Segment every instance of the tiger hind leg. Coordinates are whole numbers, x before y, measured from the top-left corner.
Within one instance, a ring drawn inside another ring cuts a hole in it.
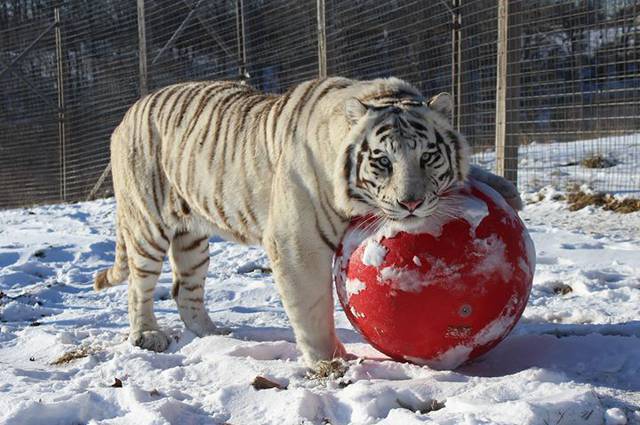
[[[218,327],[213,323],[205,309],[204,300],[204,286],[209,264],[209,236],[186,232],[178,232],[171,241],[170,256],[173,275],[173,285],[172,294],[177,304],[180,316],[187,328],[199,336],[227,334],[229,329]]]
[[[165,239],[162,231],[159,229],[150,233],[139,232],[126,238],[130,273],[129,277],[128,298],[130,329],[129,339],[132,344],[141,348],[159,352],[164,351],[168,346],[170,341],[167,335],[158,326],[153,310],[154,290],[161,272],[164,257],[170,244]]]

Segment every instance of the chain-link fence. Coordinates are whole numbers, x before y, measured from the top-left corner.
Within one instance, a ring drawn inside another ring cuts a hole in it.
[[[533,190],[549,184],[562,188],[584,184],[609,192],[640,192],[640,63],[637,34],[640,27],[640,0],[441,0],[429,2],[420,0],[106,0],[99,2],[88,0],[0,0],[0,208],[109,195],[112,189],[109,172],[109,136],[129,106],[144,93],[175,82],[200,79],[241,79],[260,89],[278,93],[299,82],[328,74],[363,79],[396,75],[417,85],[427,96],[448,90],[455,98],[454,123],[473,145],[474,161],[516,180],[522,190]]]

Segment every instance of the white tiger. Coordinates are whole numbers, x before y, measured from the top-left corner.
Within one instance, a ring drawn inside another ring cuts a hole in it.
[[[173,294],[186,327],[199,336],[227,332],[215,326],[204,309],[203,290],[209,262],[209,238],[214,235],[249,244],[261,244],[267,252],[281,297],[306,364],[346,356],[334,328],[331,268],[332,255],[351,218],[366,213],[406,224],[426,217],[438,208],[439,196],[466,178],[469,171],[467,143],[449,124],[451,98],[445,93],[426,101],[412,85],[396,78],[356,81],[338,77],[304,82],[282,95],[263,94],[237,82],[200,82],[171,85],[135,102],[111,137],[111,157],[114,189],[117,202],[117,236],[115,265],[95,275],[96,290],[121,283],[128,277],[130,341],[139,347],[163,352],[170,340],[159,328],[153,312],[153,293],[165,255],[168,251],[173,273]],[[521,201],[514,186],[504,179],[471,166],[473,175],[491,185],[519,209]]]

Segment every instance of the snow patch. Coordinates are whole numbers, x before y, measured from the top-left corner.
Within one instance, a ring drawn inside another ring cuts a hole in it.
[[[622,409],[618,408],[610,408],[605,411],[605,425],[627,425],[627,419],[626,415]]]
[[[358,279],[354,278],[352,279],[347,279],[346,283],[345,283],[347,295],[347,299],[349,300],[352,296],[358,294],[358,293],[366,288],[366,284]]]
[[[109,400],[93,391],[65,398],[59,401],[43,403],[35,400],[23,401],[18,403],[11,408],[8,414],[2,422],[6,425],[40,425],[44,423],[56,424],[86,423],[111,418],[121,415],[122,411],[113,400]]]
[[[339,309],[335,323],[348,351],[370,359],[351,363],[345,378],[353,383],[342,389],[335,380],[320,384],[304,378],[306,369],[294,344],[294,336],[271,275],[259,273],[240,274],[237,270],[246,263],[268,264],[263,250],[212,239],[205,303],[214,321],[232,326],[233,335],[200,338],[185,330],[172,299],[154,301],[158,321],[177,341],[163,354],[133,348],[125,340],[128,330],[126,285],[93,292],[90,276],[113,263],[115,204],[112,199],[68,205],[55,205],[0,211],[0,289],[3,306],[13,301],[23,305],[10,308],[40,314],[34,302],[51,312],[36,327],[23,320],[0,321],[0,423],[27,425],[85,423],[107,424],[230,423],[292,424],[329,422],[335,425],[360,424],[413,424],[431,422],[441,425],[476,424],[537,425],[545,421],[552,424],[602,425],[606,420],[622,422],[622,412],[629,424],[640,423],[640,415],[633,411],[640,386],[640,341],[637,321],[640,302],[640,213],[622,215],[596,209],[568,212],[564,203],[547,198],[522,212],[541,256],[529,306],[513,333],[480,361],[464,365],[463,373],[443,371],[387,360],[351,331],[348,319]],[[98,347],[96,354],[55,367],[51,362],[78,347]],[[287,385],[288,390],[254,390],[250,383],[259,375]],[[400,406],[423,406],[430,398],[447,402],[444,409],[420,415]],[[630,177],[638,175],[638,168],[625,158],[637,136],[628,138],[623,157]],[[550,291],[552,281],[572,286],[572,296],[559,296]],[[64,247],[64,254],[40,258],[32,255],[44,247]],[[164,292],[171,287],[171,272],[165,263],[158,286]],[[599,250],[562,250],[559,242],[580,246],[604,244]],[[525,151],[549,152],[552,145],[521,146]],[[524,185],[528,174],[547,179],[550,174],[529,172],[522,173]],[[110,388],[116,377],[122,379],[123,388]],[[638,179],[628,178],[629,188],[637,188]],[[484,332],[486,336],[498,331],[499,323]],[[419,255],[425,265],[432,260]],[[554,152],[568,152],[564,145]]]
[[[476,252],[482,256],[482,260],[473,270],[475,274],[480,274],[489,275],[497,272],[504,282],[509,282],[513,274],[513,269],[506,257],[506,246],[496,233],[484,239],[474,239],[473,244]]]
[[[518,266],[521,271],[527,276],[530,278],[531,276],[531,269],[528,264],[523,258],[519,258],[518,261]]]
[[[534,243],[527,229],[523,229],[521,237],[524,242],[525,248],[525,252],[527,256],[529,267],[530,275],[533,276],[535,271],[537,259]]]
[[[502,316],[489,324],[478,333],[474,338],[472,344],[474,348],[478,346],[486,344],[495,340],[505,334],[509,327],[513,325],[515,320],[514,316]]]
[[[11,301],[4,305],[0,305],[0,319],[7,322],[20,321],[33,321],[41,318],[54,312],[52,309],[44,308],[37,304],[28,304],[16,301]]]
[[[419,292],[431,283],[426,279],[424,274],[418,270],[400,269],[393,267],[386,267],[379,272],[379,283],[390,284],[393,289],[409,292]]]
[[[350,311],[354,317],[359,318],[364,318],[366,314],[358,312],[354,307],[355,306],[351,305],[349,307]]]
[[[466,345],[458,345],[448,350],[441,354],[436,358],[431,360],[422,360],[422,364],[425,364],[434,369],[453,370],[468,360],[470,354],[474,348]]]
[[[465,219],[471,226],[471,230],[474,234],[477,228],[484,218],[488,216],[489,212],[487,204],[482,200],[473,196],[466,196],[461,204],[460,208],[462,208],[461,217]],[[499,197],[503,204],[505,202],[502,197]]]
[[[371,266],[377,268],[381,266],[388,251],[385,247],[375,240],[371,239],[368,240],[363,253],[362,260],[363,264]]]
[[[436,282],[440,282],[455,279],[459,277],[459,270],[464,266],[460,265],[449,265],[440,259],[436,258],[429,258],[428,262],[432,266],[426,273],[416,269],[402,268],[398,268],[391,266],[383,268],[379,273],[378,278],[378,283],[390,285],[393,289],[408,292],[420,292],[424,288]]]

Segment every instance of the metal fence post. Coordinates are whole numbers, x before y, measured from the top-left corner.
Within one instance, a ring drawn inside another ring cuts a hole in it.
[[[498,0],[498,36],[497,45],[496,96],[495,142],[496,158],[496,173],[517,184],[518,150],[518,138],[513,134],[514,124],[517,120],[517,99],[514,90],[519,90],[519,84],[514,84],[516,69],[518,62],[515,56],[519,50],[513,47],[509,51],[509,35],[511,16],[513,12],[509,10],[509,0]],[[520,40],[512,35],[513,40],[519,44]]]
[[[145,0],[137,0],[137,18],[138,40],[139,74],[139,89],[140,97],[145,96],[148,92],[148,65],[147,58],[146,35],[145,10]],[[107,165],[98,178],[86,198],[87,201],[93,200],[109,174],[111,171],[111,162],[109,161]]]
[[[319,78],[327,78],[327,65],[326,42],[325,6],[325,0],[317,0],[317,19],[318,53],[318,74]]]
[[[137,0],[137,16],[138,38],[139,66],[139,73],[140,95],[143,96],[148,93],[148,82],[147,59],[146,38],[145,7],[144,0]]]
[[[461,87],[462,54],[461,49],[462,24],[461,7],[461,0],[452,0],[452,6],[451,10],[452,18],[452,31],[451,38],[452,42],[451,49],[451,90],[454,102],[454,106],[451,118],[453,126],[460,132],[462,94]]]
[[[60,150],[59,154],[60,168],[60,197],[62,201],[66,201],[66,178],[66,137],[65,114],[64,83],[63,52],[61,31],[60,4],[56,2],[54,6],[55,38],[56,54],[57,99],[58,113],[58,133]]]
[[[521,47],[522,41],[520,36],[522,29],[522,2],[518,1],[512,1],[509,6],[508,17],[508,30],[509,36],[507,45],[508,49],[507,54],[507,66],[505,114],[505,153],[504,157],[505,165],[504,172],[507,179],[517,185],[518,181],[518,152],[520,140],[519,108],[520,100],[521,73],[520,69],[522,48]]]
[[[246,65],[246,54],[245,33],[244,10],[244,4],[243,0],[236,0],[236,28],[237,32],[238,66],[239,79],[242,81],[246,80],[247,76]]]
[[[505,176],[505,150],[506,128],[506,96],[507,74],[507,55],[508,33],[508,0],[498,0],[498,37],[497,41],[496,100],[495,137],[495,151],[496,159],[495,172],[501,176]]]

